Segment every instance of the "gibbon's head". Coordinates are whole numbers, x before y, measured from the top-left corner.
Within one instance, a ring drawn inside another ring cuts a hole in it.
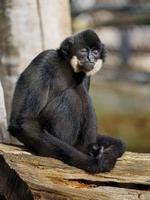
[[[96,72],[100,70],[105,59],[106,50],[105,49],[104,45],[100,40],[96,33],[92,30],[88,29],[88,30],[83,31],[65,39],[62,43],[60,47],[61,55],[62,53],[63,57],[70,60],[70,63],[75,73],[83,72],[88,76],[94,75]]]

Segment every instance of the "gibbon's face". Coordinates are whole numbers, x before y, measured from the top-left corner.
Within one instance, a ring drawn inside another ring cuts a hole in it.
[[[72,56],[71,61],[70,61],[73,68],[74,72],[78,73],[79,72],[83,72],[88,76],[94,75],[97,71],[99,71],[105,58],[105,48],[103,42],[102,44],[97,34],[92,30],[86,30],[82,32],[76,34],[72,37],[74,42],[73,43],[71,50],[71,54]]]
[[[102,62],[103,62],[101,58],[100,57],[101,53],[100,49],[93,47],[94,48],[86,47],[84,48],[82,48],[76,51],[74,55],[71,60],[71,64],[74,70],[74,72],[83,72],[88,76],[94,75],[97,71],[99,71],[102,66]]]
[[[94,74],[98,71],[99,71],[102,66],[102,64],[105,59],[105,49],[104,45],[100,40],[97,34],[92,30],[89,29],[73,35],[65,39],[61,44],[59,50],[60,54],[64,59],[69,60],[72,67],[75,73],[83,72],[88,76],[90,76]]]

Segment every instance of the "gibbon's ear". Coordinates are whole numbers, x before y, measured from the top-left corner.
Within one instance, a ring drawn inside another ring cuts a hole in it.
[[[73,37],[69,37],[67,38],[62,42],[60,46],[59,51],[62,57],[66,59],[70,59],[72,57],[71,54],[71,49],[74,43]]]
[[[104,44],[102,42],[101,45],[101,50],[100,59],[104,60],[102,61],[105,62],[107,55],[107,50]]]

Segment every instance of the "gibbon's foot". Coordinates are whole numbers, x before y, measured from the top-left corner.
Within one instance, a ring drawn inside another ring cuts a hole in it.
[[[126,147],[123,141],[122,140],[107,136],[102,135],[98,135],[97,138],[97,140],[96,145],[97,143],[99,147],[104,146],[104,149],[109,149],[109,148],[111,149],[113,145],[114,150],[115,148],[115,153],[117,157],[121,157],[124,152],[125,152],[126,148]]]
[[[88,155],[90,155],[93,159],[95,163],[92,168],[91,171],[91,173],[110,172],[108,171],[112,170],[118,158],[122,155],[125,150],[125,147],[123,143],[119,140],[117,140],[117,144],[113,144],[107,147],[102,146],[104,145],[98,146],[100,145],[95,143],[88,146]]]

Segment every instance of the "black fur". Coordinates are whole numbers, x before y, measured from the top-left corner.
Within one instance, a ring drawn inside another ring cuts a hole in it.
[[[61,160],[66,163],[77,167],[91,173],[110,171],[113,167],[118,157],[120,157],[124,151],[124,144],[119,140],[104,136],[97,135],[95,114],[88,91],[90,82],[90,78],[85,76],[84,72],[75,73],[70,65],[70,59],[74,51],[83,47],[96,47],[99,51],[101,59],[104,59],[104,46],[99,39],[93,30],[86,30],[67,39],[63,42],[58,50],[48,50],[43,52],[36,57],[20,76],[16,88],[14,95],[9,126],[9,132],[20,140],[27,147],[38,155],[52,157]]]

